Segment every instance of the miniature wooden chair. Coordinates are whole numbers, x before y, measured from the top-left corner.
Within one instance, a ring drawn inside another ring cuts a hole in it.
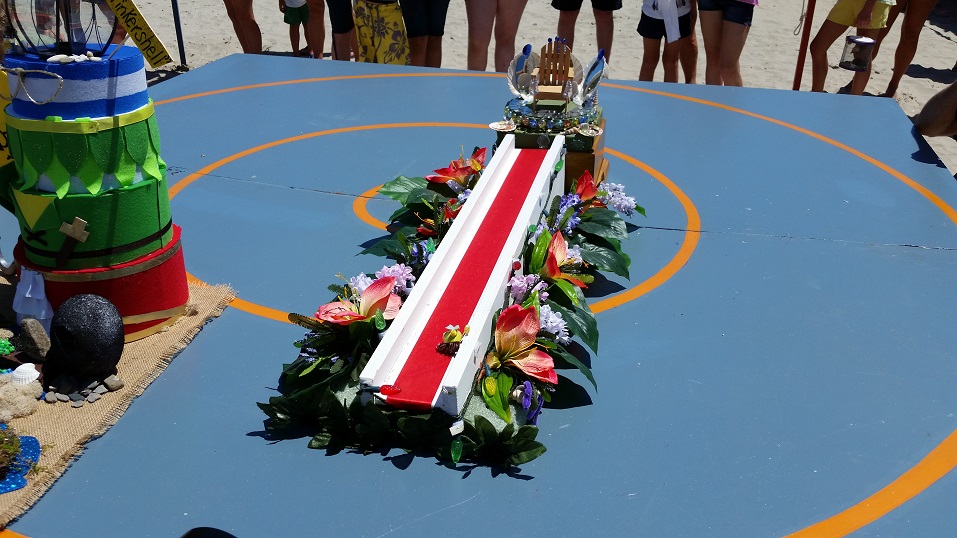
[[[538,90],[535,95],[535,100],[567,100],[563,92],[566,82],[574,77],[570,50],[568,46],[558,40],[548,42],[541,50],[540,64],[537,70]]]

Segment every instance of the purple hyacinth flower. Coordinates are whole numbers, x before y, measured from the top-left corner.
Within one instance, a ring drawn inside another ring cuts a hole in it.
[[[537,406],[532,410],[528,414],[526,418],[527,423],[531,425],[537,425],[537,419],[541,413],[544,402],[544,398],[541,396],[537,396]]]

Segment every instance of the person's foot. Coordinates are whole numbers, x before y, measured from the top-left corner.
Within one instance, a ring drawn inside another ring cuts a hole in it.
[[[889,84],[886,90],[879,96],[884,97],[894,98],[896,94],[897,86],[895,85],[891,85]]]

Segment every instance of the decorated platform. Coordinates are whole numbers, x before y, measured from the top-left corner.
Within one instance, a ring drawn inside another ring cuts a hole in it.
[[[307,439],[270,441],[255,403],[275,394],[277,370],[294,356],[303,329],[284,322],[287,311],[311,311],[328,300],[327,284],[338,274],[359,274],[381,259],[357,255],[396,208],[375,189],[398,175],[423,176],[471,147],[491,145],[506,96],[500,75],[409,69],[235,55],[151,88],[177,225],[191,232],[182,238],[187,270],[199,280],[230,283],[241,297],[137,401],[11,529],[24,535],[43,536],[112,524],[106,535],[180,535],[195,527],[215,527],[239,536],[284,535],[306,528],[358,535],[504,534],[701,535],[764,536],[816,530],[938,536],[951,527],[957,430],[952,312],[957,241],[957,187],[892,101],[775,91],[606,81],[601,90],[609,180],[624,184],[649,212],[629,227],[630,281],[612,275],[588,288],[602,338],[592,364],[597,390],[576,369],[558,372],[576,391],[543,410],[539,436],[550,448],[542,457],[507,472],[468,465],[448,466],[397,450],[366,455],[346,451],[333,457],[305,447]],[[19,223],[5,214],[0,245],[10,252]]]

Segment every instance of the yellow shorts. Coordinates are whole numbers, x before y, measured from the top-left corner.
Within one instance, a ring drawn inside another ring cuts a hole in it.
[[[827,17],[828,20],[844,26],[854,27],[856,19],[867,0],[838,0]],[[866,29],[885,29],[891,4],[879,0],[875,5],[871,18],[871,24],[866,26],[860,27]]]
[[[399,65],[409,65],[409,47],[401,10],[398,2],[384,4],[373,1],[357,0],[355,4],[354,14],[358,43],[360,48],[359,60],[363,62]]]

